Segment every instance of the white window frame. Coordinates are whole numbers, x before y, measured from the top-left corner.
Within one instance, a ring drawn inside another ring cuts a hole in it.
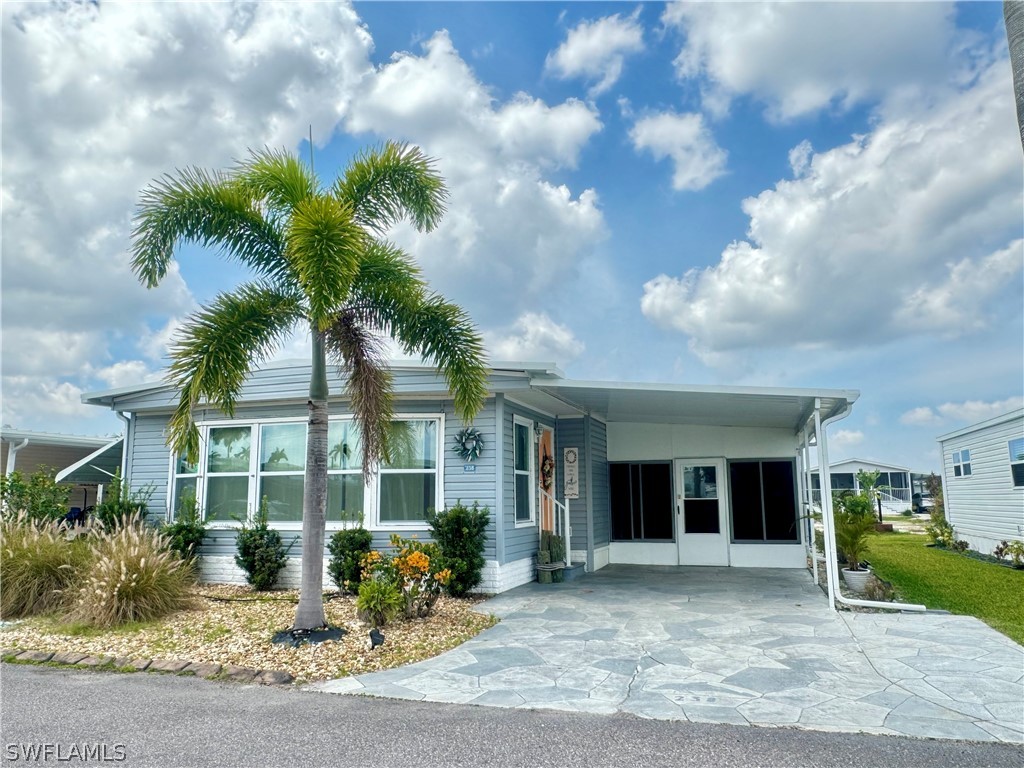
[[[533,421],[513,414],[512,464],[513,514],[515,528],[524,528],[536,526],[536,475],[535,460],[536,446]],[[516,488],[515,478],[522,474],[527,474],[529,479],[529,511],[530,515],[528,520],[519,520],[517,515]],[[516,465],[515,447],[516,448],[515,430],[517,426],[526,427],[528,436],[528,470],[517,470]]]
[[[229,428],[248,427],[252,430],[249,471],[229,474],[217,473],[216,477],[235,476],[248,476],[248,488],[246,522],[252,522],[258,509],[260,481],[263,476],[282,473],[262,473],[259,468],[263,426],[273,424],[308,424],[308,420],[300,416],[284,417],[202,421],[196,423],[200,433],[200,456],[197,475],[176,475],[177,454],[172,452],[170,458],[168,491],[166,495],[166,517],[172,521],[178,499],[175,496],[175,480],[179,477],[196,477],[196,495],[204,521],[206,513],[206,495],[209,433],[212,428]],[[392,473],[424,473],[432,470],[377,470],[369,482],[364,482],[364,527],[371,531],[419,531],[429,529],[427,521],[380,522],[379,485],[381,471]],[[444,467],[445,413],[400,413],[393,416],[394,421],[435,421],[437,425],[437,460],[435,486],[435,511],[444,508]],[[271,528],[284,531],[301,531],[302,521],[271,522]],[[234,520],[206,521],[209,529],[237,529],[241,524]],[[348,527],[346,521],[326,521],[326,530],[333,532]],[[329,416],[329,421],[354,421],[352,414]],[[327,470],[329,475],[362,473],[362,470]]]
[[[262,469],[260,460],[263,452],[263,427],[284,424],[294,424],[304,426],[306,430],[306,439],[308,439],[308,419],[289,419],[284,421],[268,420],[261,420],[255,424],[256,436],[254,447],[256,452],[255,463],[255,491],[249,490],[256,497],[250,513],[249,519],[253,519],[262,501],[262,484],[264,479],[268,477],[290,477],[301,476],[304,481],[305,471],[305,442],[304,440],[302,462],[304,468],[300,471],[290,471],[282,472]],[[283,530],[302,530],[301,507],[299,521],[276,521],[271,524],[273,528]]]
[[[954,478],[972,477],[972,471],[970,449],[962,449],[953,452],[952,456],[953,472]]]
[[[1020,489],[1024,489],[1024,484],[1016,484],[1014,477],[1013,470],[1015,466],[1024,465],[1024,452],[1018,454],[1019,458],[1014,458],[1013,447],[1014,443],[1020,443],[1022,451],[1024,451],[1024,438],[1015,438],[1008,441],[1008,446],[1009,462],[1011,473],[1011,485],[1015,488]]]
[[[366,526],[368,530],[426,530],[430,527],[425,519],[421,521],[380,521],[380,478],[382,474],[425,474],[431,470],[421,469],[387,469],[380,467],[374,474],[370,525]],[[435,483],[435,512],[440,511],[444,508],[444,455],[445,415],[441,413],[400,413],[393,416],[393,421],[437,421],[436,449],[437,461]]]

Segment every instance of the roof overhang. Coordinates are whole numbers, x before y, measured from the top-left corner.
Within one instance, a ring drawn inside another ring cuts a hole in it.
[[[20,443],[27,440],[28,444],[61,447],[94,448],[107,444],[111,439],[110,437],[96,437],[11,429],[6,427],[0,430],[0,441],[11,443]]]
[[[795,432],[802,430],[817,408],[823,420],[844,412],[860,395],[856,390],[825,390],[757,387],[679,386],[660,384],[533,379],[531,390],[546,399],[544,404],[538,396],[536,407],[558,416],[587,413],[610,423],[621,422],[789,429]],[[523,394],[517,394],[517,399],[526,400]],[[553,409],[542,406],[557,404]]]
[[[72,465],[58,472],[55,478],[57,482],[77,484],[108,484],[113,476],[121,467],[124,439],[119,437],[111,441],[101,448]]]

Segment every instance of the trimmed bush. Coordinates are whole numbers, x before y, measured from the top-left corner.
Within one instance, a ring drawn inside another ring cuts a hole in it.
[[[8,475],[0,475],[0,507],[5,518],[17,518],[21,516],[30,520],[60,520],[68,514],[68,502],[70,489],[55,482],[55,471],[51,468],[41,468],[26,479],[18,469]]]
[[[357,615],[359,619],[374,627],[381,627],[393,620],[402,612],[406,604],[406,600],[398,586],[388,580],[371,578],[362,581],[359,586],[356,602]]]
[[[451,571],[451,578],[446,588],[449,594],[456,597],[464,596],[481,582],[484,559],[483,555],[490,512],[487,507],[481,508],[476,501],[470,509],[459,502],[454,506],[439,513],[428,511],[427,520],[431,528],[432,536],[440,548],[443,567]]]
[[[152,620],[189,607],[194,603],[189,589],[194,581],[193,568],[168,549],[168,541],[160,532],[135,518],[125,517],[121,524],[99,532],[91,543],[91,560],[68,616],[69,620],[97,627],[111,627],[130,622]]]
[[[206,536],[206,524],[201,518],[198,503],[193,492],[189,491],[182,495],[174,521],[161,527],[161,531],[168,540],[168,547],[184,561],[193,562],[198,556],[199,547]]]
[[[327,546],[331,555],[328,566],[330,576],[339,589],[352,594],[358,593],[361,580],[362,559],[370,552],[372,543],[372,534],[364,528],[360,526],[339,531],[333,534]]]
[[[287,551],[277,531],[269,529],[267,517],[267,502],[265,497],[259,513],[251,526],[243,522],[242,526],[237,535],[235,563],[245,572],[247,581],[256,591],[266,591],[272,589],[276,583],[280,573],[288,562]]]
[[[0,614],[5,619],[50,612],[64,605],[67,597],[66,591],[77,583],[90,557],[88,542],[82,537],[70,537],[68,527],[58,520],[39,520],[22,513],[15,517],[4,517],[0,524]]]

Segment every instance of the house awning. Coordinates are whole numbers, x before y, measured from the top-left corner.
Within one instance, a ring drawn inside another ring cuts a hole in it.
[[[57,482],[76,484],[108,484],[113,476],[121,468],[124,440],[122,436],[113,440],[101,448],[72,465],[58,472],[55,478]]]
[[[817,405],[823,419],[842,411],[860,396],[856,390],[831,390],[755,387],[683,386],[606,382],[594,382],[535,378],[531,383],[532,393],[548,399],[546,403],[537,402],[537,406],[556,415],[568,415],[568,409],[590,413],[607,422],[627,422],[746,427],[783,428],[797,432],[803,428]],[[516,393],[517,399],[526,399],[522,393]]]

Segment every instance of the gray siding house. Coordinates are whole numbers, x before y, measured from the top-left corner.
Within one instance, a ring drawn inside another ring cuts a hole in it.
[[[1011,412],[939,437],[943,465],[942,478],[946,517],[960,538],[967,541],[972,549],[989,554],[1002,539],[1024,541],[1024,407]]]
[[[552,363],[493,363],[485,407],[471,425],[459,422],[443,378],[429,366],[394,364],[397,420],[405,423],[410,445],[365,486],[361,475],[359,440],[337,373],[331,378],[328,536],[359,516],[379,547],[385,547],[391,533],[428,538],[425,510],[475,501],[491,510],[482,592],[498,593],[532,580],[541,528],[568,534],[571,559],[594,571],[612,563],[800,568],[806,566],[806,521],[800,512],[809,501],[809,452],[813,444],[827,467],[827,423],[847,416],[859,393],[846,390],[698,387],[566,380]],[[197,411],[204,449],[197,465],[189,465],[167,449],[167,424],[178,394],[161,382],[84,395],[85,402],[113,409],[127,420],[123,471],[133,488],[153,487],[150,516],[171,519],[183,494],[194,493],[212,530],[201,554],[206,580],[240,582],[243,577],[233,563],[236,517],[249,517],[266,496],[270,521],[288,540],[300,536],[308,364],[280,363],[251,374],[231,419],[212,406]],[[470,425],[480,432],[484,446],[478,458],[465,460],[457,449],[456,435]],[[298,546],[282,581],[298,585]]]

